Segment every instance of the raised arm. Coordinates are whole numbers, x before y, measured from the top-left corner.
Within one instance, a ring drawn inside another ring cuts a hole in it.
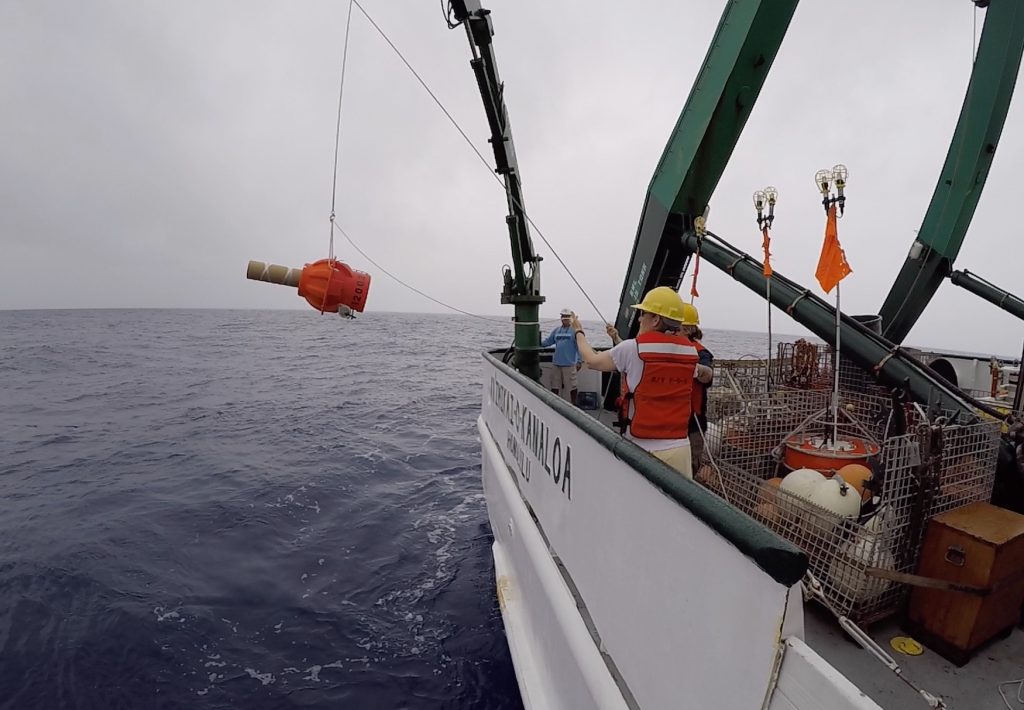
[[[574,316],[571,322],[577,347],[581,358],[589,368],[600,371],[611,372],[617,371],[611,355],[607,352],[599,353],[595,352],[588,342],[580,324],[578,319]]]
[[[606,332],[614,346],[621,342],[622,339],[619,334],[617,330],[614,326],[610,324],[606,324]]]

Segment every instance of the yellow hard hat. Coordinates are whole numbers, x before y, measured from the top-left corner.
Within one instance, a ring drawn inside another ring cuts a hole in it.
[[[685,312],[685,305],[676,291],[666,286],[660,286],[648,291],[641,303],[630,306],[638,310],[648,312],[673,320],[681,321]]]
[[[697,308],[689,303],[684,302],[682,306],[682,313],[681,324],[688,326],[695,326],[699,325],[699,316]]]

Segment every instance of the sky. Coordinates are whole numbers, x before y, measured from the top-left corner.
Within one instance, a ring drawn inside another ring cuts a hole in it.
[[[249,259],[297,267],[328,255],[338,94],[348,1],[9,0],[0,4],[0,201],[0,308],[152,307],[303,308],[293,289],[245,280]],[[802,2],[751,117],[711,202],[709,229],[755,254],[761,245],[750,194],[770,184],[780,191],[773,237],[773,265],[782,273],[821,292],[812,278],[825,225],[812,175],[841,161],[850,169],[847,210],[838,232],[854,273],[842,283],[844,312],[875,313],[902,265],[933,191],[960,110],[984,13],[967,0],[860,1],[844,3]],[[716,0],[649,0],[641,5],[598,1],[491,0],[497,52],[529,214],[598,307],[590,305],[535,232],[535,249],[543,256],[544,319],[568,305],[587,319],[613,318],[649,181],[707,50],[724,4]],[[337,224],[381,267],[436,299],[472,313],[512,315],[499,301],[502,266],[510,260],[503,191],[494,177],[362,14],[354,9],[345,78],[335,205]],[[448,30],[438,1],[360,0],[488,160],[487,129],[464,30]],[[1024,160],[1024,99],[1017,92],[988,181],[957,264],[1020,294],[1019,224],[1020,178]],[[906,341],[911,344],[1018,355],[1024,335],[1020,320],[946,282]],[[698,308],[707,329],[765,330],[767,308],[761,299],[710,266],[700,271]],[[334,252],[345,262],[374,276],[365,312],[445,310],[393,281],[338,235]],[[800,326],[776,310],[772,325],[778,332],[803,333]]]

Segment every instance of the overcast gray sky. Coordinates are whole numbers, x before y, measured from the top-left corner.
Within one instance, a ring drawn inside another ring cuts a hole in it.
[[[295,266],[326,256],[337,97],[347,1],[8,0],[0,4],[0,136],[0,308],[131,307],[300,307],[293,291],[244,279],[246,262],[254,259]],[[959,113],[970,70],[975,10],[969,0],[802,2],[733,159],[712,200],[711,229],[754,253],[760,244],[751,204],[751,191],[773,183],[781,192],[773,240],[776,269],[811,286],[824,221],[812,181],[815,170],[843,161],[850,169],[849,203],[839,234],[854,272],[842,285],[846,312],[876,312],[901,265],[928,203]],[[530,214],[607,317],[613,316],[648,182],[700,65],[724,4],[716,0],[651,0],[642,3],[491,0],[496,43]],[[338,188],[338,221],[373,259],[422,291],[473,313],[504,313],[497,297],[509,252],[502,190],[410,74],[356,9],[346,82]],[[488,158],[487,131],[463,30],[448,31],[435,0],[362,0]],[[1020,177],[1024,161],[1024,110],[1019,94],[1012,104],[995,163],[958,264],[1020,294]],[[1022,322],[947,282],[907,342],[1007,354],[1020,353]],[[766,310],[758,298],[711,267],[701,270],[699,307],[706,327],[763,330]],[[339,258],[374,275],[367,311],[442,311],[386,277],[341,240]],[[551,256],[544,263],[545,318],[567,304],[589,319],[598,318]],[[777,312],[775,329],[800,333],[799,326]]]

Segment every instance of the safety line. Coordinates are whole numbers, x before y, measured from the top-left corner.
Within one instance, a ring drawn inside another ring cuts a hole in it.
[[[437,299],[409,284],[387,270],[362,250],[340,225],[336,225],[337,230],[350,244],[354,249],[378,269],[403,286],[437,304],[461,314],[489,322],[506,325],[510,323],[517,325],[543,325],[545,321],[534,322],[499,320],[465,311]]]

